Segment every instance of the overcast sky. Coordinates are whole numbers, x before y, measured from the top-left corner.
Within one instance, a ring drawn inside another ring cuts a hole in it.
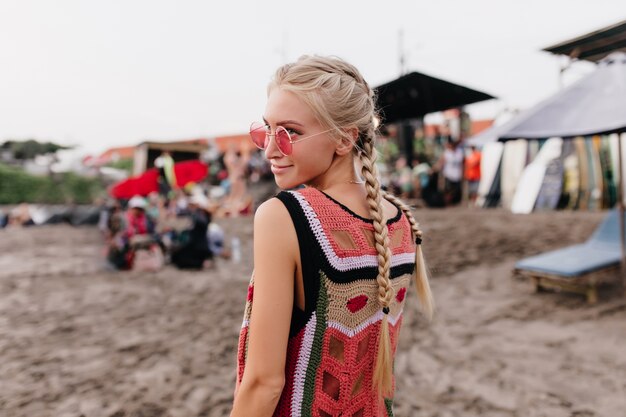
[[[0,140],[34,138],[81,146],[85,151],[98,152],[112,146],[131,145],[144,140],[172,140],[242,133],[263,114],[266,85],[276,67],[305,53],[335,54],[355,64],[374,87],[399,76],[398,32],[403,29],[408,68],[481,90],[501,98],[498,102],[469,107],[474,118],[493,118],[503,107],[526,108],[557,90],[560,59],[539,50],[544,47],[626,19],[625,0],[514,0],[361,1],[353,0],[280,1],[40,0],[0,0]],[[566,73],[566,84],[589,72],[593,67],[582,62]]]

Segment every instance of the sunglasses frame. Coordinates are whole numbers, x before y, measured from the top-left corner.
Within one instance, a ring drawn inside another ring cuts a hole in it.
[[[283,156],[288,156],[292,154],[293,150],[287,153],[283,150],[276,140],[276,136],[281,128],[287,136],[290,145],[303,141],[307,139],[327,133],[335,129],[331,129],[321,132],[317,133],[295,140],[293,140],[287,129],[282,126],[278,126],[273,134],[267,130],[267,125],[260,122],[252,122],[250,126],[250,133],[252,141],[258,149],[265,150],[269,145],[272,137],[273,137],[277,147]],[[265,132],[265,146],[260,146],[256,143],[252,137],[253,132],[257,131],[262,128]],[[253,129],[254,124],[258,124],[259,126]],[[268,137],[270,138],[268,141]]]

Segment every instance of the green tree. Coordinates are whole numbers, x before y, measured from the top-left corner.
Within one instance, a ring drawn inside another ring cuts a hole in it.
[[[33,139],[31,139],[24,141],[16,141],[10,140],[0,145],[0,149],[10,151],[15,159],[24,160],[33,159],[35,156],[58,152],[58,150],[71,149],[71,147],[56,144],[52,142],[39,142]]]

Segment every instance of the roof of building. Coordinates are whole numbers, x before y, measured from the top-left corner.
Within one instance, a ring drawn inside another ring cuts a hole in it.
[[[100,155],[98,159],[102,160],[121,159],[132,159],[134,154],[135,146],[128,146],[124,147],[114,147],[107,150]]]
[[[204,152],[208,147],[208,139],[195,139],[191,140],[186,140],[165,142],[147,141],[141,143],[136,147],[146,147],[150,149],[172,152]]]
[[[215,137],[214,140],[214,144],[216,145],[220,152],[226,152],[230,146],[235,146],[238,151],[249,150],[254,147],[250,138],[249,134],[240,134],[238,135],[234,135]]]
[[[556,54],[566,55],[572,58],[580,59],[597,62],[611,53],[611,52],[620,51],[626,52],[626,19],[613,25],[579,36],[545,48],[542,50]]]

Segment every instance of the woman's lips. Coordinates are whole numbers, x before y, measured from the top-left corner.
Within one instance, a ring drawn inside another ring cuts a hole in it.
[[[292,167],[292,165],[285,165],[281,166],[277,165],[271,165],[271,171],[275,174],[280,174],[285,172],[288,168]]]

